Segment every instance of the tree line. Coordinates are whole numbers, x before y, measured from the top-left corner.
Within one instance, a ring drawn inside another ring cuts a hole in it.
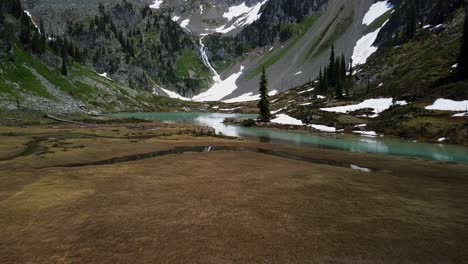
[[[335,50],[334,45],[331,46],[330,56],[328,65],[321,68],[319,73],[318,80],[318,86],[317,91],[323,93],[329,94],[339,99],[350,96],[350,88],[353,88],[354,82],[352,75],[352,63],[349,63],[349,68],[347,67],[347,63],[344,55],[342,52],[341,56],[335,56]]]

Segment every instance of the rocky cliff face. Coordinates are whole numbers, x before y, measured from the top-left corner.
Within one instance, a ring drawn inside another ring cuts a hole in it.
[[[381,31],[376,41],[376,45],[384,47],[398,45],[410,39],[415,35],[417,30],[424,27],[433,27],[439,25],[443,27],[446,22],[451,20],[454,16],[454,12],[461,7],[462,0],[441,1],[439,0],[419,0],[415,1],[401,0],[391,0],[390,2],[393,6],[395,11],[388,22]]]
[[[251,25],[242,30],[237,37],[237,41],[251,47],[261,47],[275,43],[277,41],[285,41],[292,37],[293,33],[288,25],[301,23],[309,16],[323,12],[326,8],[328,0],[270,0],[264,6],[261,17]]]

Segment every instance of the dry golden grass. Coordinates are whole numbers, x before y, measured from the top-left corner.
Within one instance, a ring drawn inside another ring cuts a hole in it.
[[[40,143],[47,151],[0,162],[0,263],[462,263],[468,259],[468,253],[465,249],[468,239],[468,191],[467,167],[399,158],[313,149],[306,149],[208,137],[194,137],[177,133],[184,127],[147,130],[141,128],[109,127],[90,129],[73,127],[53,128],[32,127],[21,132],[39,137],[54,138]],[[366,173],[345,168],[298,161],[249,152],[227,151],[170,155],[132,162],[109,165],[68,168],[50,166],[60,164],[85,162],[182,146],[201,146],[206,145],[273,148],[307,157],[380,169],[376,172]],[[2,142],[0,155],[11,152],[12,147],[27,141]],[[118,133],[133,133],[142,137],[138,139],[118,137]],[[78,134],[96,135],[95,137],[77,138]]]

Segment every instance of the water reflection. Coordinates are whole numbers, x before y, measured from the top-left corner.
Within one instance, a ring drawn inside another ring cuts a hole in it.
[[[302,133],[296,133],[282,130],[251,127],[245,127],[223,124],[224,118],[256,118],[256,115],[248,115],[217,113],[129,113],[127,114],[113,114],[114,117],[134,117],[149,120],[156,120],[164,122],[170,122],[203,125],[213,127],[218,134],[254,140],[274,144],[290,144],[302,146],[314,147],[349,151],[354,152],[375,153],[399,156],[421,158],[449,162],[468,163],[468,148],[449,145],[419,143],[393,139],[379,138],[372,138],[350,135],[338,137],[324,136]]]

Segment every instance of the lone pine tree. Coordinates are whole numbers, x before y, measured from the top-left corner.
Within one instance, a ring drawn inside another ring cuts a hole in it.
[[[260,98],[261,98],[258,104],[259,110],[260,110],[259,121],[264,122],[270,122],[271,118],[271,115],[269,105],[268,87],[268,83],[265,68],[263,68],[260,82],[260,86],[259,90],[260,94]]]

